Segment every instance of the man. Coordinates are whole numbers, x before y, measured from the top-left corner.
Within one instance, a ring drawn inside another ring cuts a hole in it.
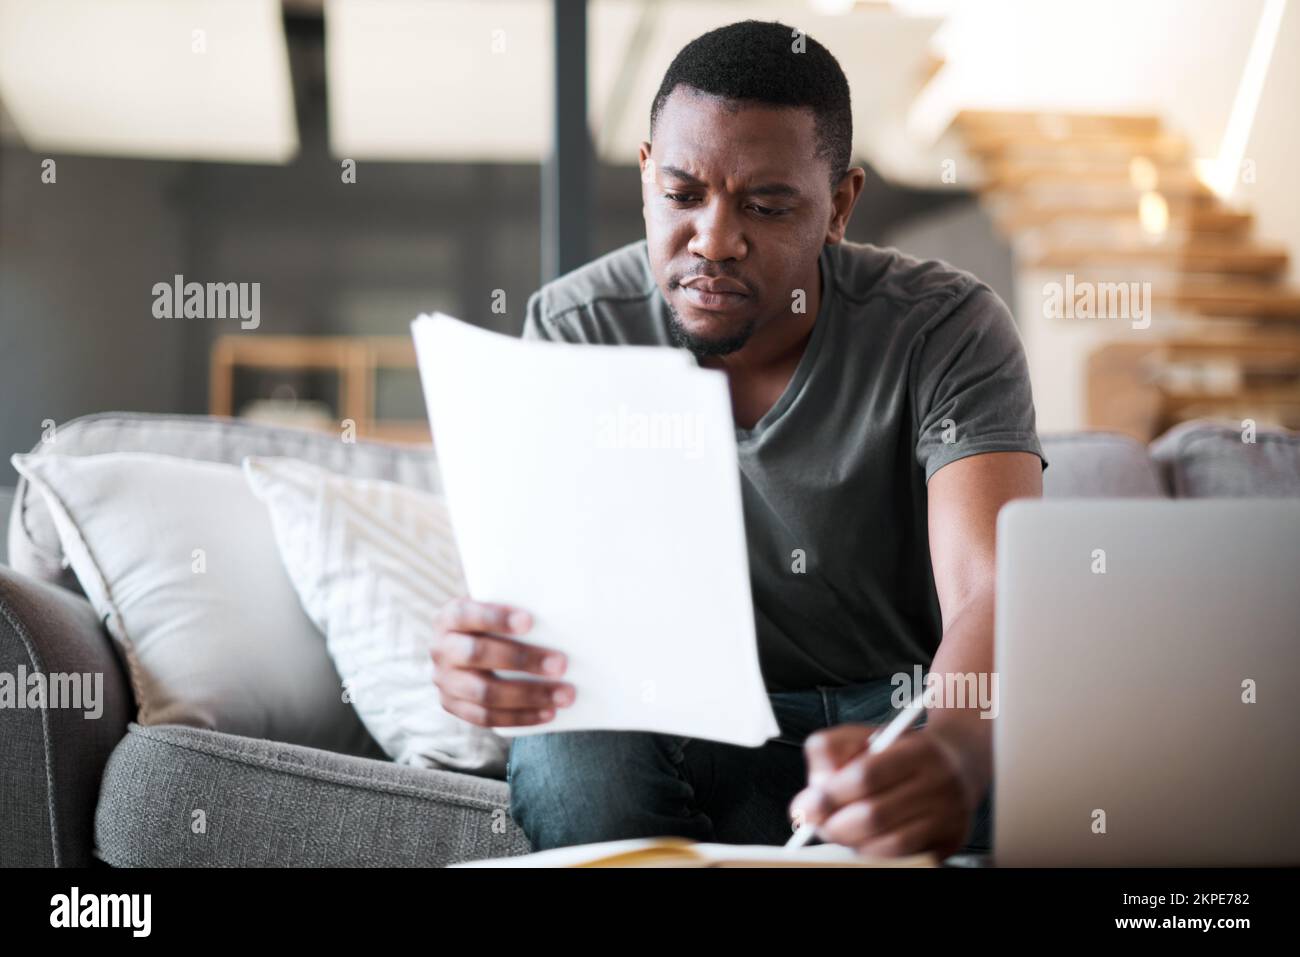
[[[651,111],[651,141],[640,146],[646,241],[616,251],[544,287],[529,300],[524,336],[569,342],[677,346],[728,376],[734,412],[761,666],[782,735],[755,749],[660,734],[613,731],[538,734],[514,739],[508,767],[513,815],[537,849],[633,837],[674,835],[709,841],[782,844],[799,820],[816,824],[820,838],[881,856],[988,848],[992,731],[975,703],[934,702],[923,723],[877,755],[866,752],[867,733],[894,715],[895,675],[910,678],[916,665],[940,674],[988,675],[992,672],[994,539],[996,513],[1009,499],[1041,495],[1042,457],[1022,349],[1006,306],[978,279],[938,262],[918,262],[891,250],[842,242],[866,174],[850,167],[851,119],[848,81],[826,48],[784,25],[749,21],[713,30],[685,46],[668,69]],[[526,610],[460,601],[447,607],[433,653],[441,698],[448,711],[481,726],[544,724],[581,691],[563,682],[564,656],[524,643],[531,622]],[[530,671],[543,682],[505,681],[495,670]]]

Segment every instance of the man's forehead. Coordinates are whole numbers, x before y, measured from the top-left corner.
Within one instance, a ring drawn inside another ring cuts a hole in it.
[[[677,162],[668,161],[656,165],[657,177],[690,185],[717,185],[718,179],[725,179],[726,188],[736,191],[757,191],[772,194],[798,195],[802,192],[800,178],[790,167],[766,163],[750,169],[742,163],[728,162],[724,164],[705,162],[692,162],[688,159],[678,159]]]
[[[811,110],[723,99],[679,86],[668,100],[655,127],[652,153],[660,174],[686,180],[708,181],[723,176],[740,183],[795,182],[811,175],[816,155],[814,120]]]

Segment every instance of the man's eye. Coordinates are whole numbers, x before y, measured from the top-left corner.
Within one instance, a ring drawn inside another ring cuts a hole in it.
[[[762,217],[775,217],[785,213],[789,210],[777,208],[768,207],[757,204],[751,204],[749,207]]]
[[[694,198],[691,194],[673,193],[664,193],[665,198],[673,202],[684,203],[692,201]]]

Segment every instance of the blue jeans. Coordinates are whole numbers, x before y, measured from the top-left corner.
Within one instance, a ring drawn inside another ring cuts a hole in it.
[[[788,806],[807,781],[802,744],[814,731],[846,723],[882,724],[894,714],[889,678],[861,685],[768,694],[782,734],[755,748],[658,733],[622,731],[554,732],[513,738],[507,763],[512,815],[536,850],[629,838],[678,836],[704,842],[781,845],[792,835]],[[992,795],[986,797],[975,815],[963,852],[984,854],[990,850]]]

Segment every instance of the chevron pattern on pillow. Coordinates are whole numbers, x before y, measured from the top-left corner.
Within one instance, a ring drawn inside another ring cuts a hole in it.
[[[344,690],[369,732],[396,762],[502,777],[509,742],[491,731],[471,725],[441,708],[429,651],[439,608],[449,599],[466,592],[444,498],[389,481],[350,478],[293,458],[245,458],[243,467],[253,491],[268,507],[280,556],[308,616],[324,634],[327,648],[344,683]]]

